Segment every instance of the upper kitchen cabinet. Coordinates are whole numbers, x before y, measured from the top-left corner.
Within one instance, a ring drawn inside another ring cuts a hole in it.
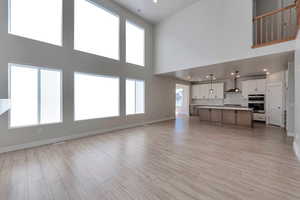
[[[213,84],[212,87],[214,91],[212,94],[209,94],[209,99],[224,99],[224,83],[215,83],[217,84]],[[209,88],[209,90],[211,86],[209,85],[208,84]]]
[[[224,83],[217,83],[212,85],[208,84],[204,84],[192,85],[192,99],[224,99]],[[212,87],[214,91],[211,95],[209,91],[209,89],[210,91],[211,87]]]
[[[255,94],[265,94],[266,86],[266,79],[259,79],[255,80],[251,80],[243,81],[242,84],[242,93],[244,98],[248,98],[248,95]]]
[[[201,91],[200,85],[192,85],[191,89],[192,87],[192,99],[200,99],[200,89]]]

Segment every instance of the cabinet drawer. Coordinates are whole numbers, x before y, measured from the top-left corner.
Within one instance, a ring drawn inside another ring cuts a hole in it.
[[[253,115],[253,120],[258,121],[266,121],[266,117],[265,114],[255,113]]]

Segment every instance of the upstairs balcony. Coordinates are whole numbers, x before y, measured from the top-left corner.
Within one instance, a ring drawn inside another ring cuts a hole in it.
[[[252,48],[257,48],[289,41],[291,40],[295,40],[298,31],[299,23],[300,0],[296,0],[295,3],[286,7],[271,11],[262,15],[254,17],[253,22],[253,44]]]

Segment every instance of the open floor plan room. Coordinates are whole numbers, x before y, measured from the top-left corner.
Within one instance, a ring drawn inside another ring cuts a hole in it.
[[[0,200],[300,200],[300,5],[300,0],[235,0],[0,0]]]

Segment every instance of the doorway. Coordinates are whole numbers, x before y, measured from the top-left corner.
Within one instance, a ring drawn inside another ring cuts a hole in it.
[[[176,116],[189,116],[189,110],[190,94],[190,90],[189,86],[180,84],[176,84]]]
[[[268,97],[267,95],[268,101],[267,107],[268,111],[268,124],[269,124],[282,127],[284,126],[283,119],[283,87],[282,83],[274,83],[272,84],[268,84],[267,91]]]

